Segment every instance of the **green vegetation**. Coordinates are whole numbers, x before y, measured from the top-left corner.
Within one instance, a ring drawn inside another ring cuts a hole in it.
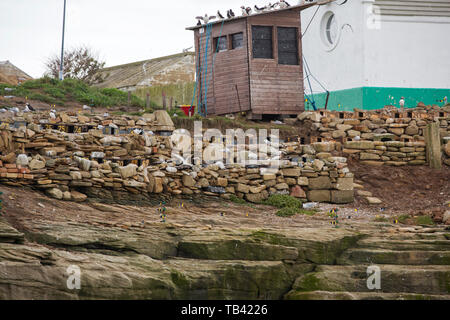
[[[310,210],[303,209],[303,202],[291,196],[285,195],[272,195],[267,200],[263,202],[263,204],[273,206],[280,209],[277,213],[277,216],[284,217],[290,217],[299,214],[312,216],[316,214],[317,210],[314,209]]]
[[[154,102],[159,105],[163,105],[162,96],[163,91],[166,96],[166,102],[168,107],[170,104],[170,98],[173,97],[173,104],[175,107],[175,102],[179,105],[189,105],[192,103],[192,99],[194,92],[195,82],[182,82],[184,83],[175,84],[160,86],[154,86],[146,88],[137,89],[135,93],[138,97],[145,101],[146,100],[147,92],[150,96],[150,100]],[[196,99],[194,103],[196,105]]]
[[[36,100],[51,104],[64,106],[65,103],[72,101],[91,106],[92,107],[102,107],[127,106],[128,102],[128,93],[115,89],[102,89],[91,87],[79,80],[69,79],[62,81],[47,77],[28,81],[18,86],[13,86],[5,84],[0,84],[0,95],[10,95],[27,98],[30,100]],[[130,107],[144,107],[145,104],[143,100],[134,95],[131,95]],[[13,88],[14,90],[10,92],[5,90],[5,88]],[[152,106],[156,106],[154,103]]]
[[[265,202],[264,200],[264,204],[276,207],[280,209],[289,208],[301,209],[303,206],[303,202],[291,196],[285,195],[271,195]]]
[[[431,217],[427,216],[420,216],[416,217],[415,221],[417,225],[433,225],[435,224]]]
[[[247,206],[252,207],[250,208],[255,208],[255,205],[246,201],[246,200],[240,198],[234,195],[231,195],[230,197],[230,201],[236,204]]]

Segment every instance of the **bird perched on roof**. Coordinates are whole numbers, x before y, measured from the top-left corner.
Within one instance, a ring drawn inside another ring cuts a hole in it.
[[[202,24],[200,20],[198,20],[197,25],[197,26],[201,26]]]
[[[36,110],[28,103],[26,103],[25,110],[25,112],[31,112]]]
[[[267,6],[265,6],[260,8],[256,5],[254,6],[255,12],[259,13],[264,12],[267,8]]]
[[[242,11],[242,15],[245,16],[251,15],[252,13],[252,9],[249,7],[241,6]]]
[[[228,19],[230,19],[234,17],[235,17],[235,13],[231,10],[233,9],[231,9],[227,11],[227,15]]]
[[[280,8],[283,9],[290,7],[290,4],[284,0],[280,0],[279,5]]]
[[[225,19],[225,17],[221,14],[219,10],[217,12],[217,17],[220,19]]]
[[[207,24],[211,21],[217,18],[215,17],[217,16],[208,16],[208,14],[205,14],[205,16],[200,16],[196,17],[197,20],[201,20],[206,24]]]

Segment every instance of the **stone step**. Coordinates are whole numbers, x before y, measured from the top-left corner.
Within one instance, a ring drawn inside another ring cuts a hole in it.
[[[402,251],[442,251],[450,251],[450,240],[389,240],[381,238],[369,238],[358,241],[358,248],[368,248],[389,250]]]
[[[375,249],[366,249],[348,249],[338,260],[338,264],[346,265],[363,264],[369,263],[373,264],[408,265],[446,265],[450,267],[450,251],[398,251]]]
[[[434,295],[422,294],[400,293],[388,293],[376,292],[372,293],[360,292],[330,292],[324,291],[302,292],[290,291],[283,299],[290,300],[450,300],[450,295]]]
[[[422,266],[390,265],[379,265],[381,272],[381,289],[373,292],[390,293],[401,293],[405,292],[410,293],[438,295],[450,295],[450,270],[449,266]],[[367,284],[369,276],[367,273],[369,265],[358,265],[356,266],[320,266],[316,268],[315,272],[307,274],[298,278],[295,282],[293,287],[293,291],[304,292],[319,291],[342,292],[371,292]]]

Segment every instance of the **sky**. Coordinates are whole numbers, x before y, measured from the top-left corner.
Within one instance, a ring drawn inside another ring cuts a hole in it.
[[[224,16],[231,7],[236,14],[240,13],[240,6],[264,5],[270,1],[263,0],[229,0],[225,1],[195,0],[176,1],[172,0],[67,0],[65,48],[69,49],[84,45],[88,46],[96,52],[101,60],[106,62],[106,66],[111,66],[149,59],[182,52],[182,50],[194,46],[193,32],[184,28],[196,25],[195,16],[206,14],[214,15],[219,9]],[[45,62],[51,55],[60,54],[61,47],[63,10],[64,0],[0,0],[0,61],[8,60],[34,78],[42,76],[45,71]]]

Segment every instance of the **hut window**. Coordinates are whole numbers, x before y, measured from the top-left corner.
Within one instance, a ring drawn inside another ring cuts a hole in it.
[[[228,50],[227,37],[225,36],[219,38],[219,37],[214,39],[214,50],[216,50],[216,52],[221,52],[226,51]]]
[[[278,27],[278,56],[279,64],[286,65],[299,65],[298,53],[297,30],[297,28]]]
[[[244,47],[243,46],[243,33],[236,33],[238,34],[233,34],[231,37],[232,45],[232,49],[236,49]]]
[[[252,26],[252,38],[253,54],[253,58],[269,59],[273,59],[273,51],[272,36],[273,30],[271,26]]]

